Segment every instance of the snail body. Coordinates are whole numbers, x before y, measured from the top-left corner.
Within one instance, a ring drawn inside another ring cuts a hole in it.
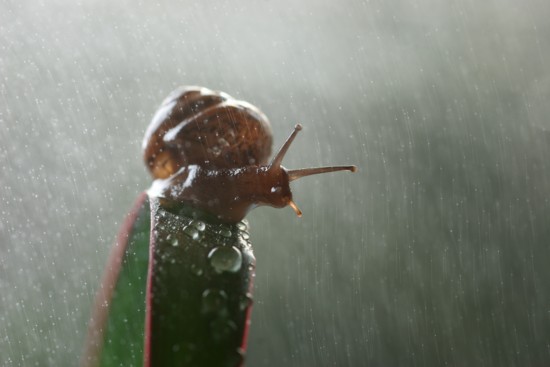
[[[296,179],[314,174],[345,170],[356,171],[356,166],[338,166],[288,170],[280,165],[290,145],[302,127],[298,125],[270,163],[266,163],[270,155],[272,139],[270,123],[261,111],[247,102],[236,100],[226,94],[199,87],[183,87],[173,92],[163,103],[155,115],[146,133],[143,144],[145,163],[156,180],[149,191],[149,195],[187,204],[215,215],[222,222],[235,223],[243,219],[252,208],[264,205],[280,208],[290,205],[300,217],[301,212],[293,201],[289,183]]]
[[[288,181],[288,176],[285,171],[271,172],[264,166],[246,166],[242,168],[210,170],[197,165],[191,165],[180,169],[176,174],[166,179],[157,179],[149,191],[149,195],[165,198],[178,202],[184,202],[216,216],[221,222],[236,223],[243,219],[248,212],[256,206],[265,205],[281,208],[287,205],[291,197]]]

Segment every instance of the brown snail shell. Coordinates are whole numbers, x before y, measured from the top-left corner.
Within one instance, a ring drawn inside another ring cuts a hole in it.
[[[237,100],[225,93],[201,87],[192,86],[179,88],[170,94],[163,102],[154,116],[146,132],[143,143],[144,160],[154,178],[167,178],[184,166],[195,165],[210,169],[235,168],[251,165],[261,165],[266,164],[271,153],[272,135],[270,124],[266,116],[256,107],[246,102]]]

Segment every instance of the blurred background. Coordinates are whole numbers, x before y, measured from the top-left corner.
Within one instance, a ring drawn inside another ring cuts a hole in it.
[[[199,85],[223,91],[261,107],[272,122],[276,147],[280,145],[298,121],[305,127],[283,163],[290,168],[335,164],[357,164],[360,172],[312,177],[293,184],[294,198],[305,214],[298,220],[291,210],[257,209],[248,216],[258,265],[247,366],[541,366],[550,364],[550,97],[550,4],[543,0],[511,1],[448,0],[238,1],[41,1],[0,0],[0,366],[75,366],[82,349],[91,304],[117,229],[138,193],[151,185],[141,159],[141,138],[161,99],[179,85]]]

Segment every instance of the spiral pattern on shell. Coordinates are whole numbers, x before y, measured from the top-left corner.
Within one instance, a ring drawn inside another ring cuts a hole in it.
[[[267,117],[256,107],[246,102],[237,100],[225,93],[213,91],[205,87],[182,87],[172,92],[163,102],[155,114],[146,132],[143,142],[144,161],[154,178],[166,178],[188,165],[197,165],[211,169],[238,168],[246,166],[266,164],[271,154],[272,138],[271,128]]]

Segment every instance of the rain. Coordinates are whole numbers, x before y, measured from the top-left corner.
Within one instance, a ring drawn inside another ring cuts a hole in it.
[[[293,197],[304,216],[298,219],[291,209],[257,208],[247,216],[256,262],[251,323],[246,366],[541,366],[550,364],[550,123],[550,3],[541,0],[505,1],[454,0],[230,1],[0,0],[0,366],[75,366],[82,355],[92,305],[115,235],[137,196],[153,182],[143,163],[141,143],[147,127],[163,98],[180,85],[198,85],[225,92],[261,108],[272,124],[275,151],[299,122],[303,127],[282,163],[289,169],[355,163],[359,171],[314,176],[292,183]],[[238,258],[218,263],[221,270],[237,268]]]

